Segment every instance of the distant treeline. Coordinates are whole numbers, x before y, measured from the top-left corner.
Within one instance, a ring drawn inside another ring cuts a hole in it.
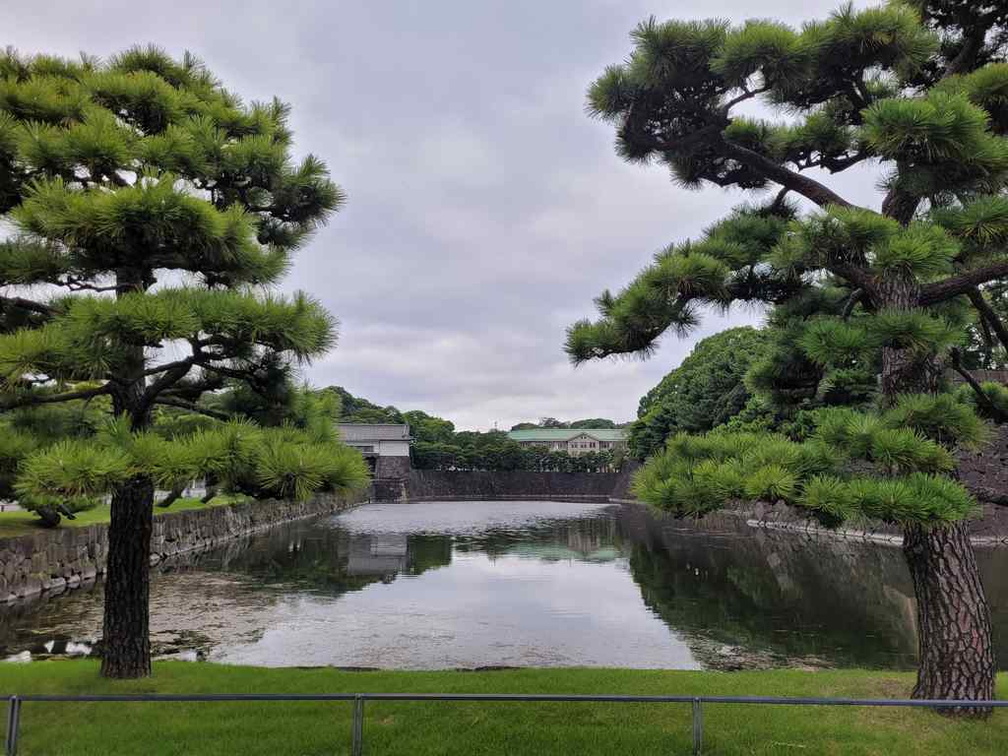
[[[524,447],[508,437],[506,432],[496,430],[487,432],[457,431],[451,421],[418,410],[402,411],[392,405],[383,407],[352,394],[342,387],[334,386],[324,390],[340,399],[341,406],[340,417],[342,422],[367,423],[409,423],[414,441],[411,450],[412,464],[416,469],[451,470],[594,472],[620,469],[624,455],[607,451],[587,453],[574,457],[562,452],[552,452],[543,447]],[[597,418],[565,423],[554,418],[543,418],[539,424],[523,423],[514,428],[618,428],[614,421]]]

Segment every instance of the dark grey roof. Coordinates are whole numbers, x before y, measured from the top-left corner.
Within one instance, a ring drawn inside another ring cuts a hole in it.
[[[338,423],[337,426],[341,439],[346,442],[358,442],[388,440],[409,440],[410,436],[409,424],[374,424]]]

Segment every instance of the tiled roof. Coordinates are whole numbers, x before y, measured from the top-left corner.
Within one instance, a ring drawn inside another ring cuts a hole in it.
[[[409,424],[374,424],[338,423],[337,426],[341,439],[346,442],[359,442],[385,440],[409,440],[410,436]]]
[[[626,436],[626,429],[560,429],[550,428],[544,429],[512,430],[508,434],[509,438],[516,441],[539,441],[543,442],[560,441],[568,441],[582,435],[586,435],[597,440],[615,442],[624,440]]]

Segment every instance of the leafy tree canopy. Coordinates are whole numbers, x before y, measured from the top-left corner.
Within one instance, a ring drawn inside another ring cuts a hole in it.
[[[394,406],[381,407],[362,397],[356,397],[344,388],[339,386],[330,386],[325,390],[338,397],[341,405],[341,411],[340,418],[342,422],[355,423],[392,423],[397,424],[406,422],[401,412]]]
[[[239,420],[173,437],[155,430],[157,414],[168,408],[219,418],[226,414],[200,400],[231,380],[268,399],[284,373],[323,354],[336,343],[336,320],[303,291],[285,297],[268,291],[287,271],[293,254],[345,199],[317,156],[293,159],[288,105],[280,101],[244,103],[189,54],[178,61],[155,47],[135,47],[104,61],[85,55],[74,61],[45,55],[21,56],[9,49],[0,56],[0,293],[0,411],[91,400],[112,415],[95,434],[21,449],[14,486],[21,502],[40,509],[87,506],[110,493],[112,510],[105,608],[103,674],[142,677],[150,673],[146,588],[154,489],[169,489],[168,504],[186,482],[204,476],[298,498],[324,487],[357,486],[367,479],[362,458],[319,430],[284,426],[267,430]],[[236,394],[225,401],[250,404]]]
[[[739,498],[794,503],[832,524],[862,516],[902,524],[905,551],[918,600],[921,658],[916,697],[989,699],[995,686],[989,613],[964,522],[975,502],[952,476],[951,445],[978,443],[982,427],[970,408],[945,391],[944,366],[960,368],[972,321],[1000,339],[1003,333],[985,290],[1008,278],[1008,108],[1008,10],[1003,3],[956,0],[896,0],[878,8],[857,9],[851,4],[798,30],[774,21],[645,21],[632,33],[633,48],[623,63],[608,67],[588,91],[588,110],[615,127],[617,152],[632,163],[661,163],[684,188],[712,185],[753,192],[774,188],[776,195],[743,206],[693,240],[670,243],[629,285],[596,298],[597,318],[572,325],[565,346],[574,363],[620,354],[650,354],[664,333],[692,331],[705,310],[750,301],[769,307],[779,337],[751,373],[749,384],[778,404],[851,404],[818,410],[804,439],[717,429],[701,436],[678,435],[643,468],[635,483],[641,497],[678,515],[701,514]],[[878,200],[863,207],[846,198],[828,176],[870,163],[882,169]],[[971,386],[978,404],[996,405],[981,385]]]
[[[624,427],[609,419],[603,418],[589,418],[571,421],[564,421],[551,417],[545,417],[540,419],[538,423],[528,422],[523,422],[513,425],[510,430],[527,430],[543,428],[564,429],[612,429]]]
[[[673,370],[640,401],[637,420],[630,426],[628,442],[631,453],[636,457],[642,459],[661,449],[668,437],[678,432],[702,432],[723,424],[741,411],[752,396],[744,380],[751,364],[760,357],[767,344],[767,334],[750,327],[743,327],[728,330],[700,341],[679,367]]]
[[[42,56],[20,57],[9,49],[0,59],[0,170],[5,218],[12,233],[0,243],[0,297],[0,406],[16,411],[9,420],[15,428],[48,405],[66,402],[89,408],[89,439],[70,431],[63,437],[86,445],[79,453],[121,462],[121,430],[98,432],[93,416],[97,410],[127,418],[131,428],[142,433],[152,425],[154,409],[165,408],[224,417],[257,400],[258,410],[238,413],[270,425],[280,424],[267,407],[282,404],[284,398],[268,395],[290,375],[290,365],[323,353],[335,342],[335,321],[307,294],[256,296],[249,287],[270,285],[287,271],[291,253],[343,198],[321,162],[312,155],[293,163],[287,106],[279,101],[246,105],[226,90],[191,55],[177,62],[155,48],[134,48],[105,62],[84,56],[78,62]],[[106,475],[104,490],[91,485],[76,498],[57,480],[46,481],[39,462],[19,486],[22,501],[30,505],[56,500],[72,509],[87,505],[122,481]],[[20,297],[20,289],[42,285],[53,293],[46,302]],[[207,473],[184,462],[170,482]],[[201,403],[202,396],[229,383],[234,387],[222,398]],[[143,473],[142,459],[126,466],[131,474]],[[30,434],[40,443],[46,434],[36,423]],[[50,414],[69,419],[74,413],[52,408]]]
[[[771,306],[775,336],[750,372],[749,385],[780,406],[810,401],[869,407],[881,387],[881,402],[892,405],[901,394],[929,391],[940,381],[944,355],[965,344],[966,329],[988,300],[981,288],[1007,274],[1008,202],[1001,191],[1008,179],[1008,115],[998,99],[1008,84],[1008,64],[1003,63],[1002,14],[981,17],[983,44],[955,45],[962,30],[944,23],[952,5],[932,3],[918,9],[895,3],[862,11],[846,6],[827,19],[796,31],[776,22],[754,21],[734,27],[724,22],[646,21],[633,32],[634,49],[626,62],[609,68],[589,89],[590,112],[616,125],[618,152],[633,162],[661,161],[684,186],[698,187],[707,182],[757,191],[775,184],[782,189],[770,202],[743,206],[695,240],[673,244],[656,254],[653,263],[619,293],[604,292],[596,301],[600,317],[570,327],[566,348],[574,362],[626,353],[649,353],[666,330],[689,331],[704,309],[753,300]],[[824,172],[840,172],[871,159],[888,167],[881,212],[855,206],[818,178]],[[739,105],[757,98],[790,117],[775,122],[737,114]],[[787,199],[792,194],[818,207],[808,214]]]

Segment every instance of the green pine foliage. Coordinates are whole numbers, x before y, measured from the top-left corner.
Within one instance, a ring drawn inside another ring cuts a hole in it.
[[[156,486],[166,491],[190,485],[193,481],[207,479],[219,482],[218,492],[247,494],[260,498],[303,499],[318,491],[343,492],[359,489],[370,479],[358,453],[346,446],[292,426],[264,428],[243,420],[220,423],[208,429],[168,439],[154,432],[136,433],[122,419],[111,422],[93,438],[57,441],[40,452],[22,455],[15,489],[20,499],[36,506],[59,506],[74,511],[90,508],[124,482],[138,475],[150,475]],[[17,435],[4,445],[4,452],[17,445],[14,439],[25,441]]]
[[[321,398],[296,386],[295,370],[335,346],[337,322],[314,298],[302,292],[285,297],[268,291],[288,270],[294,253],[345,199],[323,162],[313,155],[294,160],[288,106],[279,101],[244,103],[189,53],[178,60],[153,47],[136,47],[105,60],[22,56],[10,49],[0,56],[0,210],[7,235],[0,242],[0,436],[0,487],[31,507],[79,509],[116,492],[125,481],[141,476],[168,493],[167,504],[188,484],[205,477],[220,488],[261,496],[305,496],[314,491],[356,488],[366,483],[366,467],[359,455],[338,443],[332,425],[336,411]],[[88,421],[75,427],[62,407],[87,406]],[[225,422],[229,416],[252,419],[257,425]],[[40,421],[47,411],[54,421],[47,432]]]
[[[994,420],[999,420],[1008,414],[1008,388],[1002,384],[993,382],[985,382],[981,384],[981,389],[998,414],[994,417],[986,403],[979,401],[977,396],[973,390],[966,386],[961,387],[957,392],[958,398],[972,407],[979,416]]]
[[[640,472],[635,488],[643,499],[678,515],[698,515],[743,498],[802,505],[831,523],[863,515],[906,524],[938,524],[962,519],[974,509],[968,493],[948,475],[954,467],[951,448],[982,442],[986,428],[974,409],[1001,401],[997,388],[985,388],[986,403],[951,395],[941,377],[944,366],[966,349],[977,355],[1003,334],[993,290],[1008,273],[1008,207],[1003,196],[1008,183],[1008,14],[951,0],[917,0],[861,9],[846,4],[827,18],[795,29],[773,21],[644,21],[632,34],[632,48],[624,63],[609,67],[588,89],[588,112],[614,126],[617,152],[632,162],[661,164],[687,189],[712,185],[747,190],[774,188],[776,194],[740,208],[695,239],[663,249],[628,285],[596,298],[597,318],[577,322],[568,329],[566,351],[574,363],[628,353],[650,355],[665,332],[689,333],[708,310],[758,301],[768,310],[765,346],[744,372],[749,399],[728,426],[700,436],[673,435]],[[885,170],[877,209],[856,206],[831,187],[829,176],[869,161]],[[767,115],[760,120],[737,111],[758,101]],[[767,433],[773,427],[792,434],[791,438]]]
[[[955,464],[949,449],[964,443],[975,444],[984,438],[985,428],[968,406],[947,395],[905,395],[892,410],[882,414],[861,412],[846,408],[825,408],[812,413],[813,430],[804,441],[794,441],[782,435],[718,429],[703,435],[681,434],[671,437],[663,450],[649,459],[634,478],[634,491],[641,499],[678,516],[697,516],[746,499],[799,506],[831,526],[844,521],[871,518],[895,523],[932,525],[968,517],[977,506],[963,486],[945,475]]]

